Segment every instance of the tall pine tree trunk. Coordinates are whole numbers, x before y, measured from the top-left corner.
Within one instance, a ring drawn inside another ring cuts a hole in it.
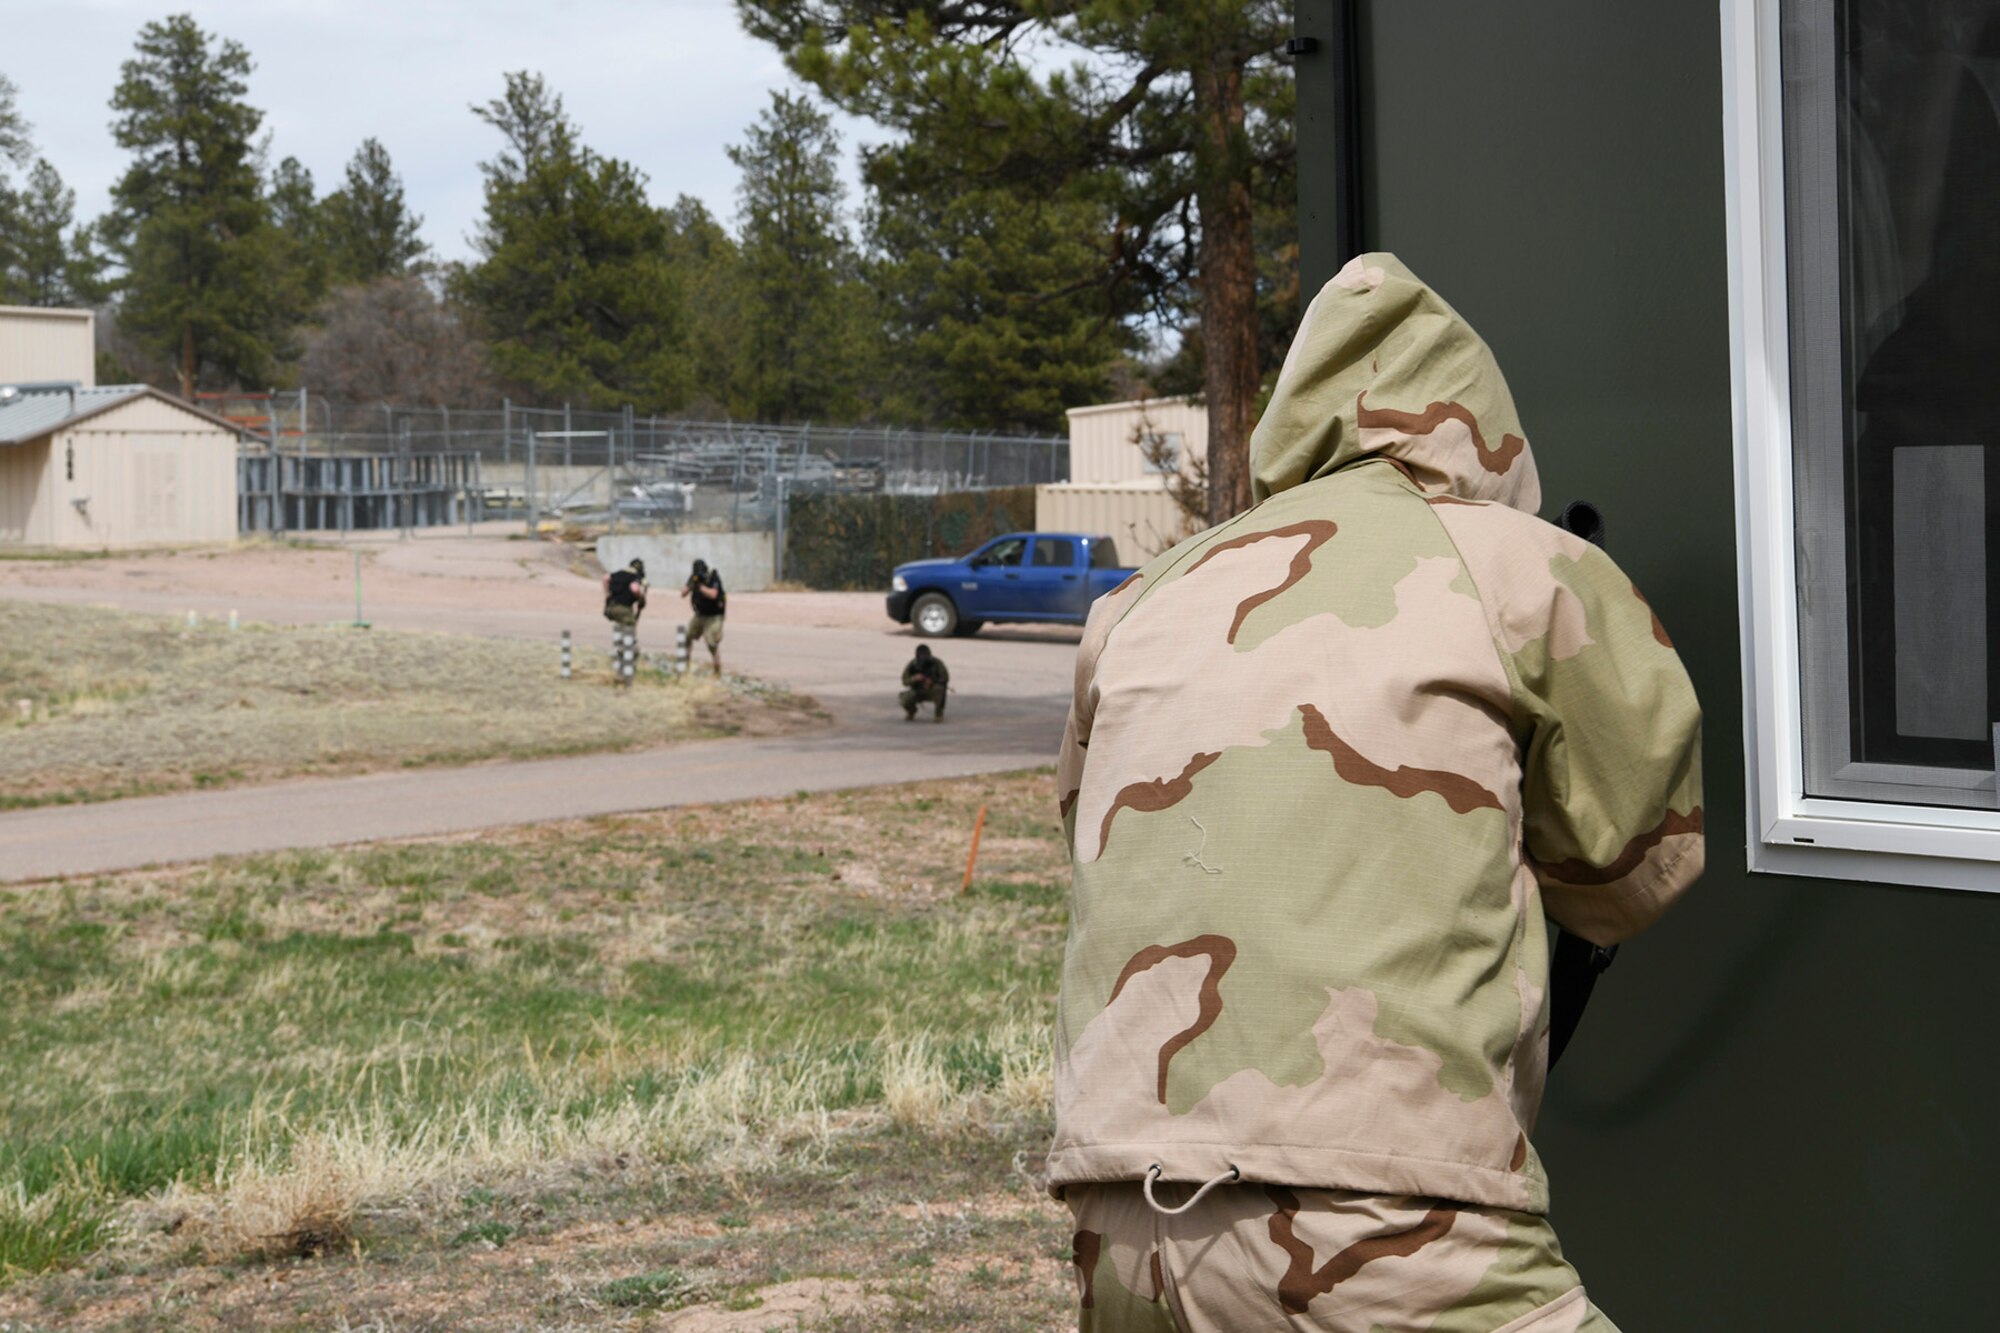
[[[1200,214],[1199,254],[1200,318],[1204,349],[1204,391],[1208,415],[1208,519],[1213,526],[1250,507],[1250,482],[1247,453],[1260,381],[1253,225],[1241,67],[1220,56],[1211,56],[1194,73],[1194,94],[1201,141],[1197,154],[1197,198]]]

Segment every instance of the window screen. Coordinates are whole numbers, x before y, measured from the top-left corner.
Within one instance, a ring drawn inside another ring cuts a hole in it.
[[[1786,212],[1806,795],[1994,808],[1995,726],[2000,717],[2000,378],[2000,7],[1991,0],[1785,0],[1783,33]]]

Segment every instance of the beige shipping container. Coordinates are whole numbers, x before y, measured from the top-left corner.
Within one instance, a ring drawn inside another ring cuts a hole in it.
[[[94,386],[95,348],[94,317],[90,310],[0,306],[0,384],[19,384],[39,382],[73,382],[86,389]]]
[[[237,433],[227,422],[148,388],[134,387],[67,393],[32,392],[0,405],[0,541],[36,547],[102,549],[229,542],[238,536]]]
[[[1070,483],[1075,484],[1139,483],[1178,470],[1193,475],[1196,461],[1206,459],[1208,428],[1206,409],[1185,398],[1161,398],[1074,408],[1067,412],[1070,441]]]
[[[1088,484],[1046,485],[1036,488],[1036,524],[1037,530],[1112,537],[1122,565],[1137,566],[1207,526],[1187,516],[1161,480],[1120,485]]]

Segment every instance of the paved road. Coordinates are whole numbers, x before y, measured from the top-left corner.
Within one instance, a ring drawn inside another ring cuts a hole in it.
[[[833,717],[830,728],[791,737],[702,742],[643,752],[376,774],[0,814],[0,882],[94,873],[232,854],[456,832],[516,823],[1023,768],[1050,762],[1060,738],[1076,633],[1026,628],[938,645],[951,664],[955,694],[943,725],[905,722],[895,704],[896,677],[915,640],[879,616],[879,597],[743,593],[734,598],[725,648],[727,666],[817,697]],[[0,582],[0,597],[173,613],[193,610],[275,623],[320,623],[352,617],[351,591],[277,578],[253,589],[219,590],[148,560],[139,575],[92,561],[69,580],[42,566],[33,583]],[[603,636],[592,582],[578,575],[552,575],[543,567],[533,588],[508,596],[470,579],[466,596],[437,596],[454,585],[432,582],[401,598],[388,588],[369,602],[366,614],[378,629],[423,629],[533,639],[553,645],[564,627],[588,644]]]

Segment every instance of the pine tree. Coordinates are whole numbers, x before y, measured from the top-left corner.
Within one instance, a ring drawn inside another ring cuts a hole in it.
[[[1129,327],[1116,316],[1133,313],[1130,300],[1120,310],[1101,284],[1102,254],[1110,235],[1110,218],[1103,208],[1062,198],[1033,199],[1014,192],[975,188],[912,192],[876,187],[867,221],[871,284],[880,292],[890,351],[885,367],[889,387],[888,416],[901,421],[961,428],[1051,432],[1062,430],[1064,408],[1103,400],[1111,366],[1132,341]]]
[[[838,176],[839,139],[827,116],[805,99],[780,92],[728,155],[743,173],[738,187],[744,310],[741,394],[758,419],[788,421],[837,418],[855,409],[856,258],[841,219],[844,188]]]
[[[688,407],[701,413],[750,413],[749,406],[738,402],[733,393],[740,379],[743,264],[737,243],[699,200],[682,194],[666,212],[666,259],[687,318],[685,345],[691,389]]]
[[[75,192],[66,186],[53,166],[44,159],[37,159],[22,188],[0,197],[0,300],[14,304],[42,306],[84,306],[103,300],[105,293],[102,277],[103,262],[94,245],[91,229],[75,225]]]
[[[18,109],[18,88],[6,74],[0,72],[0,192],[9,187],[4,165],[11,163],[16,168],[25,168],[33,158],[32,126]]]
[[[287,156],[272,172],[268,193],[271,223],[304,243],[319,248],[322,223],[315,183],[310,171],[294,157]]]
[[[16,85],[0,73],[0,302],[38,306],[87,305],[104,299],[103,262],[90,228],[75,225],[75,195],[48,160],[35,157],[31,126],[18,109]],[[30,168],[18,190],[5,169],[9,166]]]
[[[1260,391],[1256,200],[1283,198],[1293,166],[1289,126],[1290,75],[1280,53],[1291,26],[1290,6],[1271,0],[999,0],[737,0],[747,27],[784,50],[792,67],[846,109],[904,133],[909,151],[889,163],[897,172],[882,188],[924,192],[951,183],[1094,202],[1114,216],[1103,260],[1107,292],[1131,282],[1164,314],[1197,311],[1210,430],[1211,517],[1218,521],[1248,506],[1247,442]],[[1055,52],[1076,57],[1066,68],[1050,70]]]
[[[268,280],[275,317],[291,328],[307,322],[326,295],[333,280],[333,267],[325,215],[312,175],[296,158],[287,156],[272,171],[266,195],[273,234],[268,240],[272,261]]]
[[[487,209],[475,243],[480,260],[454,274],[453,289],[476,314],[497,374],[530,394],[612,408],[628,403],[645,411],[672,409],[685,399],[688,387],[677,296],[665,255],[667,225],[646,197],[644,176],[625,162],[600,156],[580,143],[577,129],[539,75],[507,74],[505,94],[473,111],[507,140],[505,150],[483,165]]]
[[[173,360],[180,393],[190,396],[200,382],[235,385],[268,383],[287,352],[291,334],[283,236],[271,223],[253,142],[262,115],[244,100],[252,59],[239,43],[211,38],[187,14],[144,25],[112,99],[115,141],[135,156],[114,189],[107,236],[125,269],[119,316],[121,326],[144,350]]]
[[[407,208],[403,186],[382,143],[372,137],[364,140],[345,169],[345,185],[322,201],[321,212],[335,280],[347,283],[366,283],[379,278],[405,275],[420,267],[428,248],[419,235],[423,219]]]

